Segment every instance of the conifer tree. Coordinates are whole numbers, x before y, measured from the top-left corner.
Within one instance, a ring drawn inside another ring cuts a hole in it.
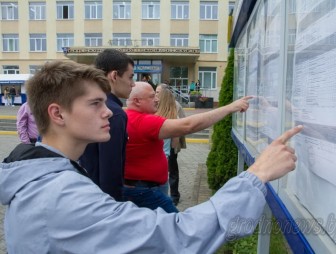
[[[227,117],[215,124],[213,128],[212,143],[211,151],[209,153],[206,163],[208,171],[208,179],[209,187],[214,190],[218,189],[231,178],[237,174],[237,149],[231,137],[232,119],[231,115]],[[231,49],[221,87],[219,98],[219,106],[227,105],[233,101],[233,91],[234,69],[234,49]]]

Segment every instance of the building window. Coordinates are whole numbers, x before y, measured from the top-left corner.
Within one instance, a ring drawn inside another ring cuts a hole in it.
[[[3,52],[18,52],[19,50],[19,39],[18,34],[4,34],[2,35],[3,43]]]
[[[58,2],[57,3],[57,19],[61,19],[59,20],[66,19],[73,19],[74,17],[74,5],[73,1],[67,2],[60,1]]]
[[[102,1],[85,1],[85,19],[102,19]]]
[[[159,46],[160,43],[159,34],[142,34],[142,46]]]
[[[131,34],[127,33],[114,33],[113,36],[112,45],[115,46],[131,46],[132,44],[131,38]]]
[[[294,45],[296,40],[296,29],[288,29],[288,34],[287,32],[288,36],[287,34],[288,41],[288,45]]]
[[[171,67],[170,70],[170,86],[174,87],[180,91],[184,93],[188,93],[188,67],[184,66],[178,66],[174,67]]]
[[[29,5],[29,19],[32,20],[45,20],[46,18],[46,3],[44,2],[30,2]]]
[[[202,1],[200,5],[200,19],[203,20],[217,20],[218,18],[218,2],[216,1],[210,2]]]
[[[235,2],[231,2],[231,0],[228,4],[228,14],[231,15],[232,15],[234,10],[235,4]]]
[[[62,34],[57,34],[57,50],[58,52],[62,52],[64,50],[61,48],[66,47],[70,47],[74,45],[74,35],[72,34],[60,33]]]
[[[200,39],[199,43],[200,47],[200,52],[203,53],[217,53],[218,49],[217,48],[217,35],[200,35]]]
[[[2,66],[3,70],[3,74],[20,74],[19,67],[20,66],[14,65],[4,65]]]
[[[43,52],[47,50],[47,46],[46,34],[30,34],[30,51],[35,52]]]
[[[170,46],[181,47],[188,47],[188,34],[171,34],[170,41]]]
[[[40,65],[29,65],[29,72],[30,74],[34,74],[42,68],[42,66]]]
[[[189,19],[189,2],[173,1],[171,3],[171,19]]]
[[[160,2],[158,1],[147,1],[143,0],[142,3],[142,19],[159,19],[160,17]]]
[[[288,13],[291,14],[295,14],[296,12],[296,0],[289,0],[288,7],[289,5],[288,9]]]
[[[114,1],[113,4],[113,19],[130,19],[131,17],[131,5],[130,1]]]
[[[18,18],[18,3],[16,2],[2,2],[1,5],[1,19],[4,20],[17,20]]]
[[[93,47],[102,46],[102,34],[100,33],[86,33],[85,36],[85,46],[89,47]]]
[[[199,70],[199,77],[200,85],[201,89],[205,90],[209,90],[216,89],[217,87],[217,74],[216,67],[200,67]]]

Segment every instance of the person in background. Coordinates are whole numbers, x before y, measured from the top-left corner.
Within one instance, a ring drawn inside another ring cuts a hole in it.
[[[127,99],[134,85],[134,62],[128,55],[115,49],[106,49],[98,55],[95,61],[96,68],[103,70],[108,80],[111,87],[111,92],[107,97],[107,107],[113,112],[113,116],[109,118],[111,139],[105,142],[89,144],[86,148],[84,153],[80,160],[81,165],[87,170],[91,178],[100,188],[118,201],[123,201],[122,194],[124,172],[126,144],[128,139],[126,127],[127,125],[127,116],[122,107],[123,105],[119,98]]]
[[[265,183],[281,177],[295,169],[296,156],[294,149],[286,145],[289,139],[302,130],[302,126],[298,126],[286,132],[271,143],[248,169],[230,180],[211,197],[208,201],[178,213],[167,213],[161,209],[151,210],[138,207],[131,202],[118,202],[99,188],[87,176],[86,172],[77,162],[87,144],[94,142],[106,142],[110,138],[108,118],[113,115],[105,103],[110,92],[110,86],[104,72],[93,67],[69,61],[48,62],[28,82],[27,88],[28,101],[43,139],[34,146],[30,144],[19,144],[0,165],[0,202],[7,207],[4,222],[4,233],[8,253],[24,254],[29,253],[142,253],[150,254],[165,253],[213,253],[226,242],[252,234],[260,219],[265,207],[267,190]],[[208,113],[207,117],[213,121],[222,117],[225,110],[231,111],[241,104],[236,102]],[[167,119],[175,124],[182,119]],[[203,120],[198,114],[192,118]]]
[[[11,103],[12,107],[14,107],[14,103],[16,94],[16,90],[14,86],[14,84],[9,90],[9,94],[11,99]]]
[[[182,149],[187,149],[185,136],[182,136],[178,138],[178,142],[175,141],[171,147],[169,154],[168,160],[169,182],[170,196],[172,200],[174,205],[177,206],[179,202],[180,198],[179,185],[179,167],[177,159],[178,155],[178,154],[181,150]],[[185,113],[182,106],[181,105],[177,100],[175,100],[177,115],[178,118],[182,118],[186,117]],[[158,94],[164,89],[169,89],[169,86],[165,84],[159,84],[156,90],[157,95]]]
[[[4,90],[4,98],[5,106],[9,106],[11,105],[10,100],[9,89],[7,86]]]
[[[189,94],[194,91],[195,91],[195,83],[196,82],[192,81],[189,86]]]
[[[150,74],[146,73],[143,73],[142,76],[142,81],[145,82],[149,83],[152,87],[155,92],[156,89],[156,85],[152,82]]]
[[[31,143],[35,144],[38,139],[39,135],[38,129],[33,115],[27,102],[25,102],[25,103],[21,105],[17,113],[17,117],[16,124],[19,137],[20,141],[23,143],[27,144]]]
[[[200,80],[198,80],[195,85],[196,91],[199,92],[200,92],[201,85]]]
[[[220,120],[229,114],[238,111],[245,112],[249,105],[248,101],[253,96],[248,96],[240,99],[228,105],[207,112],[178,119],[167,119],[154,114],[156,113],[159,101],[152,87],[147,82],[137,82],[127,101],[127,110],[128,120],[127,129],[129,138],[126,149],[125,176],[123,192],[125,200],[132,201],[140,207],[146,207],[152,209],[160,207],[167,212],[176,212],[176,208],[171,199],[159,190],[159,186],[165,184],[168,179],[168,166],[166,163],[166,157],[163,151],[163,139],[183,136],[207,128]]]
[[[156,92],[156,96],[158,96],[159,102],[157,111],[155,114],[163,117],[169,119],[176,119],[177,117],[177,111],[176,106],[175,99],[173,95],[169,89],[162,89],[162,85],[160,83],[157,87]],[[171,148],[176,146],[176,142],[177,144],[179,142],[179,138],[175,137],[174,138],[170,138],[164,139],[164,144],[163,149],[167,159],[166,163],[167,163],[171,152]],[[160,186],[160,189],[168,196],[168,185],[169,180],[165,184]],[[165,168],[167,167],[165,164]]]

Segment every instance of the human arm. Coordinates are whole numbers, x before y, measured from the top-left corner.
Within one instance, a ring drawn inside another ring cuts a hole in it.
[[[27,111],[26,104],[23,104],[18,111],[17,115],[17,119],[16,124],[19,137],[22,143],[26,143],[26,144],[30,143],[30,141],[28,133],[28,124],[29,112]]]
[[[163,150],[167,158],[170,156],[171,146],[173,140],[171,139],[165,139],[164,141]]]
[[[184,136],[188,134],[192,133],[208,128],[228,115],[235,112],[244,112],[248,109],[249,105],[248,100],[252,98],[252,96],[247,96],[232,102],[232,103],[222,107],[206,112],[189,116],[184,118],[174,119],[167,119],[162,126],[159,133],[159,138],[162,139],[174,137]]]
[[[183,109],[183,108],[178,101],[175,101],[176,103],[177,114],[178,118],[182,118],[186,117],[185,113]]]
[[[57,203],[51,202],[56,198],[48,197],[48,214],[46,218],[50,234],[48,238],[52,246],[61,248],[55,252],[116,253],[212,253],[226,241],[234,237],[241,237],[252,233],[265,204],[265,188],[257,178],[251,174],[245,173],[231,180],[208,201],[195,207],[190,208],[183,212],[168,214],[161,209],[152,210],[144,208],[139,208],[130,202],[118,203],[111,199],[82,176],[78,177],[72,173],[68,174],[58,181],[52,194],[57,196]],[[242,224],[248,222],[249,227],[239,227],[236,223],[236,214],[240,215],[238,223]],[[62,186],[65,180],[73,183]],[[60,195],[57,193],[67,193],[67,195]]]
[[[72,183],[65,186],[58,184],[52,194],[69,193],[60,197],[48,197],[48,201],[57,200],[57,208],[49,207],[50,213],[47,217],[48,227],[51,233],[50,240],[53,246],[61,246],[64,252],[81,252],[146,253],[213,253],[225,242],[251,234],[254,230],[264,209],[266,190],[259,173],[251,166],[249,170],[230,180],[208,201],[179,213],[166,213],[160,208],[153,211],[145,208],[139,208],[130,202],[118,203],[102,193],[87,178],[69,172],[56,183],[63,183],[67,180]],[[261,171],[268,171],[273,173],[266,179],[271,180],[281,176],[295,167],[292,163],[287,164],[287,153],[293,153],[282,146],[291,137],[300,131],[303,127],[296,127],[283,135],[272,143],[270,149],[266,149],[255,163]],[[71,238],[64,242],[64,232],[71,232]],[[90,239],[90,241],[82,241],[82,239]],[[278,151],[273,154],[269,151]],[[69,206],[70,201],[74,204]]]
[[[180,150],[180,138],[178,137],[173,137],[175,138],[171,138],[171,149],[172,147],[175,151],[176,149]]]
[[[295,163],[297,159],[294,149],[286,145],[287,141],[302,130],[304,126],[300,125],[289,130],[284,133],[279,137],[272,142],[261,154],[254,164],[247,170],[254,174],[264,183],[278,178],[286,174],[295,168]]]

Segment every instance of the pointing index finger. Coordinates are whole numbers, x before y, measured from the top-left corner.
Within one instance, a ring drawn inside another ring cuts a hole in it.
[[[256,96],[251,95],[243,97],[244,100],[249,100],[255,97]]]
[[[282,143],[284,144],[291,138],[298,133],[303,129],[303,126],[301,125],[299,125],[285,132],[279,137],[278,137],[277,141],[278,140]]]

